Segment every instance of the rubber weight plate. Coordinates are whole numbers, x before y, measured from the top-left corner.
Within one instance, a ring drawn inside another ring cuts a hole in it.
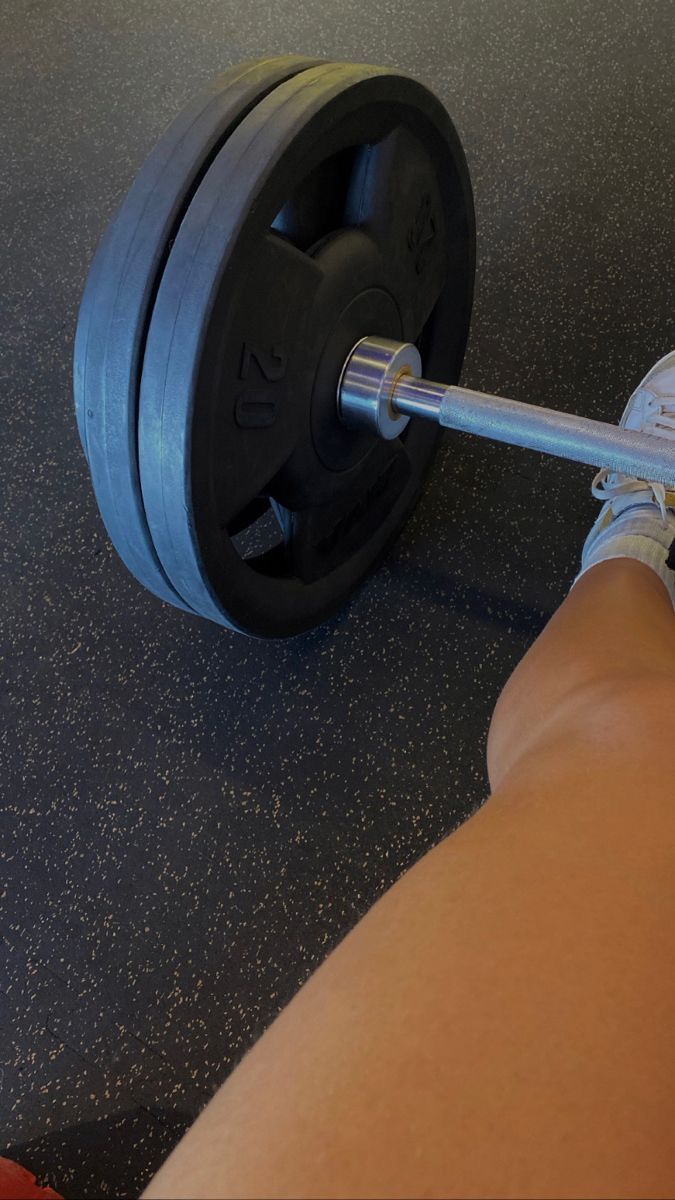
[[[217,154],[192,198],[170,251],[153,308],[144,356],[139,413],[139,455],[144,504],[156,551],[173,588],[192,609],[228,627],[257,636],[287,636],[311,627],[339,607],[383,554],[411,512],[438,441],[437,428],[412,420],[400,439],[389,443],[345,431],[337,419],[336,392],[344,359],[358,339],[371,333],[418,343],[430,376],[454,381],[458,378],[468,332],[474,273],[474,221],[468,170],[457,135],[444,108],[426,88],[398,72],[366,66],[322,65],[279,85],[247,115]],[[251,520],[266,505],[267,519]]]
[[[278,84],[316,64],[316,60],[288,56],[238,65],[227,71],[187,107],[169,127],[144,164],[102,240],[92,263],[79,313],[74,360],[74,389],[78,425],[101,515],[117,551],[135,576],[158,596],[188,608],[167,579],[151,541],[142,501],[137,456],[138,396],[141,364],[150,313],[170,246],[196,188],[218,150],[249,111]]]

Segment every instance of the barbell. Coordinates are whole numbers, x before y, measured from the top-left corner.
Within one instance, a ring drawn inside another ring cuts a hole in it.
[[[475,263],[475,226],[469,173],[459,138],[444,107],[425,86],[396,70],[287,56],[233,66],[178,116],[146,160],[97,248],[83,293],[75,341],[74,388],[78,426],[98,505],[113,545],[136,578],[163,601],[256,637],[283,637],[306,631],[340,608],[387,551],[415,507],[444,426],[670,484],[675,483],[675,451],[659,438],[457,386],[469,329]],[[422,380],[422,362],[430,375],[446,383]]]

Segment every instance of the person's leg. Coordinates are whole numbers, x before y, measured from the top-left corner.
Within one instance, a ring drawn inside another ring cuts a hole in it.
[[[671,747],[675,689],[675,625],[670,597],[659,577],[642,564],[621,559],[596,565],[581,579],[517,671],[497,706],[490,737],[491,799],[472,819],[422,860],[386,894],[321,967],[228,1080],[147,1190],[146,1197],[664,1197],[675,1196],[675,794]]]
[[[629,722],[651,746],[653,731],[674,714],[659,707],[675,685],[675,623],[671,598],[656,574],[642,563],[629,559],[617,559],[599,564],[582,576],[512,675],[500,697],[493,716],[488,743],[488,772],[493,791],[519,766],[531,767],[533,755],[564,753],[561,738],[577,753],[577,739],[593,738],[593,749],[601,749],[606,734],[612,744],[622,719]]]
[[[565,736],[574,737],[578,728],[586,737],[598,722],[610,717],[616,692],[624,693],[627,686],[640,692],[636,707],[643,721],[649,721],[656,702],[649,700],[650,689],[671,678],[672,605],[675,601],[675,576],[671,568],[675,536],[675,494],[658,485],[603,471],[594,479],[593,494],[606,501],[584,547],[582,565],[585,569],[573,590],[509,680],[493,716],[488,747],[488,769],[493,789],[519,761],[525,760],[530,745],[549,746],[546,730],[565,729]],[[630,398],[620,422],[623,426],[675,441],[675,350],[657,362]],[[597,569],[602,564],[613,563],[614,570]]]

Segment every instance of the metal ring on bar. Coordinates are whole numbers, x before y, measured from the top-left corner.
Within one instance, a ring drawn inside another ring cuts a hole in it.
[[[338,402],[341,419],[349,428],[367,430],[386,440],[398,438],[406,427],[410,418],[395,411],[392,401],[395,390],[402,376],[420,377],[422,368],[420,354],[414,345],[407,343],[397,343],[384,338],[370,337],[361,340],[353,349],[346,362],[338,389]]]

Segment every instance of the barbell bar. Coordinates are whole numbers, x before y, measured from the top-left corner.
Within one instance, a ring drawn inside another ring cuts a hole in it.
[[[675,442],[592,419],[467,388],[428,381],[421,377],[422,361],[416,347],[380,338],[364,338],[355,346],[346,363],[339,385],[338,406],[342,422],[353,430],[368,430],[386,439],[398,438],[412,416],[434,421],[442,427],[537,451],[542,453],[669,485],[675,485]]]

